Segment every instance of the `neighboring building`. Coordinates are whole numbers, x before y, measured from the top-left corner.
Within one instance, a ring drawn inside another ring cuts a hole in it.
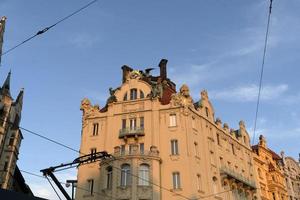
[[[196,199],[206,197],[206,199],[237,199],[256,199],[255,194],[256,190],[254,164],[250,140],[243,121],[239,122],[239,130],[230,129],[227,123],[223,124],[219,118],[215,119],[214,109],[205,90],[201,92],[199,101],[193,101],[188,86],[184,85],[176,93],[176,85],[167,76],[167,60],[163,59],[159,64],[160,72],[159,76],[150,75],[151,68],[144,71],[134,70],[127,66],[123,66],[123,80],[121,86],[115,89],[110,88],[110,95],[105,106],[93,105],[86,97],[81,104],[81,110],[83,110],[81,144],[80,151],[86,154],[102,151],[106,151],[114,156],[114,159],[78,166],[78,185],[81,189],[76,191],[76,200],[116,199],[129,200],[161,200],[184,199],[183,196],[192,199]],[[84,187],[87,191],[82,190]]]
[[[10,79],[11,73],[9,73],[0,91],[0,188],[5,189],[11,190],[13,186],[13,179],[18,158],[19,150],[20,145],[23,138],[21,131],[19,128],[19,124],[21,119],[21,113],[23,101],[23,90],[21,90],[16,100],[14,101],[10,93]]]
[[[283,161],[281,157],[267,147],[267,143],[265,138],[260,134],[258,145],[252,147],[254,154],[254,161],[257,174],[258,193],[262,200],[288,200],[288,195],[286,187],[283,166]]]
[[[287,188],[288,192],[289,200],[300,200],[300,164],[299,166],[300,160],[300,153],[299,156],[299,162],[295,161],[292,157],[285,157],[284,152],[281,152],[281,156],[283,160],[284,166],[284,171]]]
[[[0,65],[1,63],[2,52],[3,40],[4,36],[5,26],[6,17],[2,17],[0,20]]]
[[[15,100],[13,99],[10,92],[10,81],[11,73],[9,72],[7,77],[2,87],[0,87],[0,188],[5,189],[18,191],[23,192],[28,194],[32,194],[30,190],[26,184],[20,172],[16,166],[16,163],[18,159],[19,149],[21,142],[23,138],[19,125],[21,119],[21,115],[23,100],[23,91],[22,89]],[[1,56],[4,30],[6,17],[2,17],[0,21],[0,58]]]

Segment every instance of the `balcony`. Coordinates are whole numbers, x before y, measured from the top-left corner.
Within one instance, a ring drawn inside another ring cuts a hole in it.
[[[245,177],[241,174],[233,170],[223,166],[223,167],[220,168],[221,175],[222,174],[224,174],[231,178],[232,178],[252,188],[252,189],[256,189],[256,186],[255,181],[249,179]]]
[[[126,128],[120,129],[119,134],[119,138],[122,138],[127,139],[129,137],[134,137],[136,138],[140,136],[144,136],[145,135],[144,131],[144,127],[129,127],[131,128]]]

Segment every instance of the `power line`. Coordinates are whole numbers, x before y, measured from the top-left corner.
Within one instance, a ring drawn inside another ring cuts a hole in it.
[[[48,181],[54,191],[59,199],[62,200],[55,188],[52,184],[48,177],[46,175],[45,177]]]
[[[263,77],[265,62],[266,53],[267,49],[267,45],[269,33],[269,29],[271,17],[272,7],[273,0],[270,0],[269,13],[268,15],[267,28],[265,36],[264,44],[264,48],[262,62],[260,74],[259,85],[259,89],[257,98],[256,109],[255,115],[254,126],[253,136],[252,145],[254,144],[255,140],[255,136],[256,132],[257,122],[259,107],[261,94],[262,86]]]
[[[94,0],[80,8],[68,15],[62,18],[50,26],[47,27],[43,29],[38,31],[32,36],[28,38],[16,45],[4,52],[0,55],[0,57],[5,55],[17,48],[33,39],[36,37],[41,35],[45,33],[51,29],[52,28],[66,20],[75,15],[83,10],[87,8],[98,1],[99,0]]]
[[[83,155],[88,155],[80,151],[68,146],[49,138],[38,133],[30,130],[26,128],[24,128],[20,126],[18,126],[18,128],[36,136],[37,136],[48,141],[63,147],[75,152],[79,153]],[[134,174],[130,172],[129,174],[133,176],[148,182],[150,184],[158,187],[162,189],[177,195],[182,197],[188,200],[190,200],[191,199],[181,194],[175,192],[169,189],[152,182],[146,179],[142,178],[137,175]],[[4,119],[0,118],[0,121],[3,121],[8,123],[12,125],[13,123],[10,122]],[[112,167],[121,171],[122,171],[122,169],[114,166],[112,166]]]

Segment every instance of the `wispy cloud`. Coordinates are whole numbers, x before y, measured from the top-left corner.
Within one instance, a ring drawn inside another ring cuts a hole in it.
[[[252,102],[257,100],[258,93],[258,89],[259,89],[257,85],[252,84],[252,85],[239,86],[235,88],[224,89],[219,91],[211,91],[210,93],[210,97],[214,99],[218,99],[233,102]],[[281,84],[277,85],[267,85],[262,88],[261,95],[261,100],[265,100],[264,101],[276,99],[282,96],[288,89],[288,85],[286,84]]]
[[[73,45],[78,48],[88,48],[92,47],[96,45],[98,45],[99,42],[101,42],[101,38],[98,36],[92,35],[88,33],[79,33],[77,34],[71,35],[71,37],[69,39],[69,43]]]

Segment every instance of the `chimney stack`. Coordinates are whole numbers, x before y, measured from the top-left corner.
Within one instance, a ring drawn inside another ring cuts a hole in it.
[[[122,84],[123,83],[125,83],[127,78],[129,74],[133,69],[127,66],[128,65],[123,65],[121,68],[123,72]]]
[[[168,60],[166,59],[162,59],[159,64],[160,70],[160,76],[162,80],[163,80],[167,79],[167,64]]]

